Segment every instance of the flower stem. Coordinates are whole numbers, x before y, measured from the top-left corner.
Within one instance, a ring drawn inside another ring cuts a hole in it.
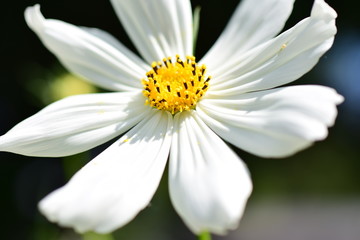
[[[193,54],[195,57],[195,51],[196,45],[198,34],[199,27],[200,23],[200,13],[201,7],[199,6],[197,6],[194,11],[193,18]]]
[[[92,232],[88,232],[82,235],[82,240],[114,240],[114,237],[110,234],[99,234]]]
[[[210,233],[205,231],[206,232],[202,232],[202,233],[198,235],[198,240],[211,240],[211,234]]]

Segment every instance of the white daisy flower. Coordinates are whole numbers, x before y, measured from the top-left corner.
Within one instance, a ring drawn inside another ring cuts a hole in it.
[[[252,189],[252,185],[247,168],[240,158],[225,144],[221,138],[242,149],[261,157],[286,157],[309,146],[315,141],[324,139],[328,132],[327,127],[333,125],[337,114],[336,105],[342,102],[342,98],[332,89],[320,86],[297,86],[274,88],[293,81],[309,71],[332,45],[336,31],[335,22],[336,12],[322,0],[315,0],[310,16],[278,36],[292,10],[293,0],[243,0],[236,10],[227,27],[210,51],[198,63],[193,56],[192,14],[190,0],[111,0],[116,12],[142,58],[136,56],[106,32],[96,29],[77,27],[61,21],[43,18],[38,5],[26,9],[25,15],[27,23],[51,52],[71,71],[104,88],[115,91],[111,93],[72,96],[51,104],[33,116],[20,123],[0,138],[0,150],[31,156],[59,157],[83,152],[125,133],[124,135],[79,171],[66,185],[47,196],[39,205],[41,211],[49,220],[82,232],[91,230],[101,233],[110,232],[126,224],[148,205],[157,188],[169,156],[169,184],[171,200],[176,210],[189,228],[196,234],[206,231],[221,234],[230,229],[236,228]]]

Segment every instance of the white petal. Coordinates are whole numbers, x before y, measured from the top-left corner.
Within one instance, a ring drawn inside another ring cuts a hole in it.
[[[28,25],[39,37],[44,44],[52,53],[56,55],[63,65],[73,72],[100,86],[111,90],[126,91],[136,90],[141,88],[141,80],[149,69],[147,65],[139,58],[128,50],[112,37],[108,34],[100,30],[93,30],[86,28],[80,28],[75,26],[58,20],[46,19],[42,16],[39,4],[32,7],[28,7],[25,12],[25,17]]]
[[[227,230],[236,228],[245,208],[246,202],[252,190],[252,185],[247,168],[243,162],[238,157],[217,135],[208,128],[196,114],[196,112],[184,112],[175,116],[174,123],[174,130],[170,156],[169,174],[170,196],[176,210],[190,229],[196,234],[207,231],[219,234],[224,234]]]
[[[271,88],[285,84],[297,79],[307,72],[317,63],[319,59],[332,45],[336,31],[335,21],[336,15],[334,10],[321,0],[315,1],[315,3],[310,17],[303,20],[295,26],[277,37],[243,54],[230,64],[220,66],[214,71],[209,72],[213,77],[207,96],[212,94],[221,95],[229,95]]]
[[[177,54],[183,57],[186,55],[192,55],[192,16],[190,0],[154,0],[150,1],[146,0],[111,0],[112,4],[118,15],[123,25],[136,47],[143,57],[149,63],[162,60],[165,57],[173,57]]]
[[[215,69],[216,66],[225,65],[230,61],[231,62],[233,57],[241,55],[244,52],[270,39],[279,33],[284,27],[285,23],[292,11],[294,0],[242,0],[238,6],[224,31],[220,36],[217,41],[204,58],[203,61],[211,69]]]
[[[136,126],[128,133],[113,144],[84,167],[63,187],[55,191],[42,200],[39,205],[41,212],[51,221],[56,222],[65,227],[73,227],[77,232],[95,231],[101,233],[110,232],[126,224],[134,218],[141,210],[147,206],[157,188],[167,161],[171,140],[172,115],[161,111],[155,111],[151,115]]]
[[[141,120],[149,113],[150,109],[148,106],[144,106],[144,98],[141,93],[108,93],[104,94],[92,94],[72,96],[51,104],[33,116],[21,122],[7,133],[0,137],[0,150],[33,156],[49,156],[53,157],[71,155],[90,149],[107,141],[115,137],[129,129]]]
[[[294,86],[243,94],[232,98],[220,99],[207,99],[198,103],[197,110],[202,119],[219,135],[226,140],[240,148],[262,157],[285,157],[305,148],[310,145],[315,141],[324,139],[328,133],[327,127],[333,126],[337,113],[336,105],[342,102],[343,98],[330,88],[319,86]]]

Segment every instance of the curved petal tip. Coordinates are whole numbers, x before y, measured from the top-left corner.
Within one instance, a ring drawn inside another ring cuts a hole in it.
[[[311,16],[314,17],[318,17],[318,16],[325,20],[330,21],[336,18],[337,16],[337,14],[335,10],[328,5],[325,1],[321,0],[315,0],[311,13]],[[326,16],[325,18],[323,17]]]
[[[31,29],[36,32],[40,30],[41,28],[41,26],[45,20],[40,10],[40,5],[38,4],[35,5],[31,7],[27,7],[25,10],[25,14],[24,12],[26,22]]]

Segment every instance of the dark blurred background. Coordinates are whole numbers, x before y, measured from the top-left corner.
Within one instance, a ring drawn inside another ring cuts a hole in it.
[[[269,240],[307,239],[328,240],[360,240],[360,147],[359,143],[360,131],[359,121],[360,111],[360,25],[359,2],[355,0],[327,1],[339,14],[337,22],[338,32],[333,48],[325,55],[314,69],[294,84],[319,84],[333,87],[345,97],[345,101],[339,108],[339,114],[335,127],[331,128],[329,136],[326,140],[315,144],[310,148],[286,159],[262,159],[236,149],[242,159],[248,164],[254,183],[254,190],[243,218],[238,229],[223,237],[214,237],[214,239]],[[113,34],[131,49],[135,50],[115,15],[109,1],[63,0],[59,1],[41,0],[18,0],[2,2],[0,50],[2,58],[0,68],[0,105],[1,113],[0,122],[0,136],[17,123],[38,111],[47,104],[67,94],[96,91],[97,89],[69,75],[50,52],[44,47],[36,36],[25,24],[23,14],[25,7],[40,3],[44,17],[60,19],[78,25],[101,28]],[[37,210],[37,202],[48,193],[64,184],[72,174],[106,146],[102,146],[89,152],[65,158],[48,159],[44,158],[26,157],[9,153],[0,153],[0,239],[22,240],[95,239],[112,239],[108,236],[104,237],[90,235],[80,236],[68,229],[63,229],[46,221]],[[167,177],[165,173],[160,187],[153,200],[150,207],[141,212],[135,220],[113,234],[118,239],[172,239],[177,240],[196,239],[184,225],[172,208],[168,195],[167,184]],[[239,1],[192,0],[193,7],[201,5],[200,28],[196,53],[198,59],[207,51],[218,37]],[[309,15],[313,0],[297,0],[292,15],[287,23],[287,29]]]

